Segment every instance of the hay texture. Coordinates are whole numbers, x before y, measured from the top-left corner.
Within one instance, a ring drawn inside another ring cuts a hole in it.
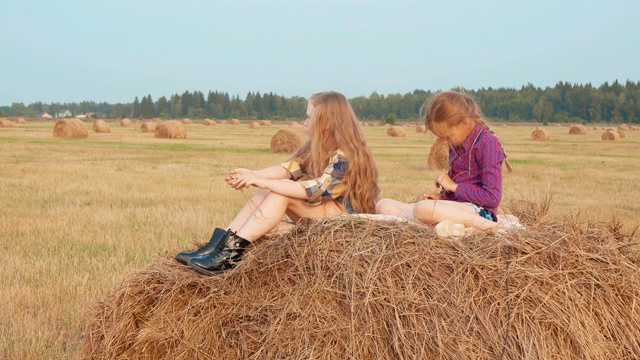
[[[417,125],[415,128],[416,133],[426,133],[427,130],[425,125]]]
[[[277,153],[285,153],[290,154],[301,146],[308,138],[308,133],[305,126],[295,125],[279,130],[272,136],[270,144],[270,151]]]
[[[601,137],[602,140],[605,141],[615,141],[620,140],[620,136],[618,132],[615,130],[606,130]]]
[[[102,120],[97,120],[93,123],[92,128],[92,130],[97,133],[109,133],[111,132],[109,124],[106,121]]]
[[[183,124],[191,124],[194,122],[189,118],[183,118],[182,121]]]
[[[0,119],[0,127],[5,128],[9,128],[13,127],[13,123],[9,120],[4,119]]]
[[[449,150],[448,146],[445,142],[438,138],[434,142],[431,147],[428,157],[427,164],[427,168],[430,170],[443,170],[448,168],[448,164]]]
[[[181,121],[175,120],[167,121],[157,125],[154,131],[154,137],[158,138],[173,139],[187,139],[187,133],[186,129]]]
[[[25,124],[26,122],[27,121],[23,118],[21,117],[17,119],[16,120],[16,124]]]
[[[569,134],[576,135],[586,135],[587,133],[587,129],[585,126],[581,125],[572,125],[569,130]]]
[[[396,126],[390,126],[387,130],[387,135],[393,137],[404,137],[406,136],[406,132],[405,131],[402,127]]]
[[[272,124],[271,120],[259,120],[258,123],[262,126],[271,126]]]
[[[626,131],[619,129],[618,128],[617,132],[619,135],[620,139],[624,139],[628,136],[626,136]]]
[[[148,133],[155,132],[155,130],[157,127],[158,123],[157,123],[153,121],[146,121],[148,122],[144,122],[141,124],[140,131],[143,133]]]
[[[542,141],[551,139],[550,138],[550,134],[547,130],[538,128],[535,128],[532,132],[532,139]]]
[[[240,125],[240,120],[236,119],[231,119],[226,122],[226,124],[233,125]]]
[[[249,128],[252,129],[259,129],[261,126],[259,122],[250,122],[249,124]]]
[[[204,125],[210,126],[211,125],[215,125],[218,123],[214,120],[208,119],[204,119],[200,122]]]
[[[120,119],[119,123],[121,127],[126,127],[131,125],[131,120],[128,118],[122,118],[124,119]]]
[[[84,359],[456,359],[634,359],[640,352],[640,250],[608,231],[567,223],[528,225],[528,230],[501,237],[478,234],[457,240],[437,238],[431,228],[418,224],[376,220],[355,216],[342,216],[318,221],[306,219],[286,233],[265,239],[245,254],[245,259],[234,269],[218,276],[204,276],[173,260],[174,251],[160,257],[156,262],[132,275],[95,306],[88,320],[80,357]]]
[[[63,138],[84,138],[88,137],[88,131],[85,125],[82,121],[78,119],[73,118],[71,119],[65,119],[59,120],[54,124],[53,131],[53,136]]]

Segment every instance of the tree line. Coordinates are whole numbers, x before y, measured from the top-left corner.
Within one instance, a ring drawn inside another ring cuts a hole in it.
[[[553,87],[539,88],[529,84],[520,88],[484,88],[465,91],[476,100],[488,120],[495,121],[524,122],[590,123],[595,122],[620,123],[640,123],[640,82],[628,81],[623,85],[616,80],[610,84],[606,82],[598,87],[587,84],[574,84],[567,82],[559,82]],[[201,119],[205,118],[218,119],[252,119],[297,120],[305,117],[307,99],[299,96],[286,97],[271,93],[250,92],[242,99],[237,95],[230,96],[227,92],[209,91],[206,95],[200,91],[187,91],[167,97],[163,96],[154,101],[150,95],[135,98],[131,104],[85,101],[78,103],[49,103],[36,102],[28,105],[14,103],[10,106],[0,107],[0,116],[14,116],[35,117],[47,112],[53,116],[67,110],[74,116],[84,114],[94,117],[117,118],[151,118],[174,119],[184,118]],[[349,100],[357,116],[362,120],[373,120],[389,122],[419,120],[421,106],[434,92],[414,89],[411,93],[382,95],[374,92],[368,97],[360,96]]]

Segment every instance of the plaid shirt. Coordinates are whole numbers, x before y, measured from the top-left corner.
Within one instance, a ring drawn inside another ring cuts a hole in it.
[[[348,165],[348,160],[342,151],[338,148],[330,157],[329,162],[322,174],[319,178],[305,181],[298,181],[305,190],[307,195],[307,201],[309,205],[319,205],[324,198],[338,200],[345,194],[346,186],[342,181],[345,175]],[[285,168],[290,172],[294,181],[297,181],[307,173],[296,160],[292,160],[281,164]]]
[[[442,199],[464,202],[470,202],[483,208],[492,213],[495,222],[497,218],[497,208],[502,198],[502,163],[505,157],[504,152],[497,138],[477,123],[461,146],[450,146],[449,157],[450,170],[448,174],[458,186],[455,193],[444,191]]]

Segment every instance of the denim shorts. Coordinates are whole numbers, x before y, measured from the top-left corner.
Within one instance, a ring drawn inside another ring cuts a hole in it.
[[[474,208],[476,213],[480,216],[486,219],[493,221],[495,221],[492,213],[482,207],[479,206],[470,202],[466,202],[466,204],[470,204]]]

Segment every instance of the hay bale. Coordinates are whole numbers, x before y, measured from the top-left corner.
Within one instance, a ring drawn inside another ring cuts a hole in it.
[[[215,125],[218,123],[214,120],[208,119],[203,119],[201,123],[204,125],[210,126],[211,125]]]
[[[240,120],[236,119],[232,119],[227,121],[227,124],[232,125],[240,125]]]
[[[601,137],[602,140],[605,141],[615,141],[620,139],[620,136],[618,132],[614,130],[606,130]]]
[[[110,126],[106,121],[99,119],[94,122],[92,126],[93,131],[97,133],[110,133]]]
[[[617,130],[627,131],[629,130],[629,126],[625,124],[622,124],[618,126]]]
[[[550,138],[550,134],[547,130],[538,128],[535,128],[532,133],[532,138],[535,140],[541,140],[539,141],[549,140]]]
[[[131,120],[128,118],[124,118],[119,121],[120,126],[125,127],[130,126],[131,124]]]
[[[432,228],[413,223],[373,220],[350,215],[316,221],[304,219],[289,232],[265,239],[248,252],[238,267],[219,276],[204,276],[175,261],[172,253],[160,255],[156,261],[128,277],[92,308],[79,354],[82,359],[175,359],[217,358],[246,359],[633,359],[640,353],[640,249],[604,230],[568,222],[528,225],[528,230],[503,237],[475,235],[460,240],[436,238]]]
[[[166,121],[162,123],[157,125],[154,131],[154,137],[158,138],[175,139],[187,139],[187,133],[186,129],[181,121],[172,120],[170,121]]]
[[[585,126],[581,125],[572,125],[569,130],[569,134],[576,135],[586,135],[587,133],[587,129]]]
[[[390,126],[387,130],[387,135],[393,137],[404,137],[406,136],[406,132],[405,131],[402,127],[396,126]]]
[[[149,133],[154,132],[158,125],[159,124],[153,121],[148,121],[150,122],[143,122],[141,125],[140,129],[142,133]]]
[[[617,132],[619,135],[620,139],[625,139],[626,137],[626,132],[624,130],[618,129]]]
[[[182,121],[183,124],[191,124],[194,122],[189,118],[183,118]]]
[[[259,120],[258,123],[262,126],[271,126],[272,123],[271,120]]]
[[[0,119],[0,127],[5,128],[10,128],[14,125],[13,124],[10,120],[4,119]]]
[[[426,133],[427,130],[425,125],[417,125],[415,128],[416,133]]]
[[[270,151],[277,153],[291,153],[300,147],[308,138],[308,132],[304,126],[297,125],[282,129],[276,132],[271,139],[270,146]]]
[[[72,118],[67,119],[63,119],[59,120],[54,124],[53,131],[53,136],[63,138],[84,138],[88,137],[88,131],[84,123],[78,119]]]
[[[630,130],[633,131],[638,131],[640,130],[640,126],[636,126],[634,125],[630,127]]]
[[[16,120],[16,124],[25,124],[26,122],[27,121],[23,118],[21,117],[17,119]]]
[[[257,122],[250,122],[249,124],[249,128],[252,129],[257,129],[261,127],[261,125]]]
[[[449,151],[448,144],[438,138],[431,147],[428,157],[427,164],[427,168],[430,170],[443,170],[448,168],[448,163]]]
[[[155,118],[151,121],[157,124],[159,124],[163,122],[164,121],[158,118]]]

